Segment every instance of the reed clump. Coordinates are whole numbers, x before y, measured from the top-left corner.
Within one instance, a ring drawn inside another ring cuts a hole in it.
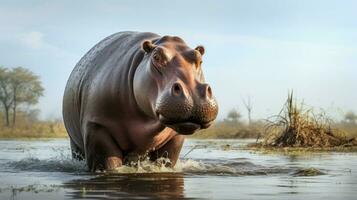
[[[315,113],[312,108],[309,108],[302,103],[298,104],[293,96],[293,91],[288,96],[287,100],[279,114],[268,119],[265,129],[265,137],[263,141],[260,145],[266,147],[325,147],[348,146],[357,146],[357,138],[348,138],[344,132],[336,128],[331,128],[332,120],[323,112]]]

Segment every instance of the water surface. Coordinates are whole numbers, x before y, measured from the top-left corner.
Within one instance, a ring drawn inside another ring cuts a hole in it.
[[[114,173],[88,173],[84,162],[73,161],[70,157],[69,141],[65,139],[56,139],[52,140],[26,141],[6,140],[0,141],[0,199],[133,199],[155,199],[159,198],[194,199],[198,198],[209,199],[330,199],[357,199],[357,153],[312,153],[296,156],[280,154],[262,154],[240,148],[251,140],[186,140],[181,155],[180,161],[174,169],[164,167],[158,163],[152,163],[144,161],[134,167],[122,167]],[[309,175],[301,172],[311,168],[320,173]]]

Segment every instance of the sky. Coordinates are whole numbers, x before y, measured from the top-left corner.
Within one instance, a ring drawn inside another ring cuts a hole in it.
[[[41,118],[61,119],[62,97],[66,82],[74,66],[88,50],[105,37],[117,32],[130,30],[155,32],[161,35],[175,35],[181,37],[193,48],[197,45],[204,45],[206,50],[203,60],[203,68],[207,82],[210,84],[219,104],[219,118],[223,119],[231,108],[238,109],[246,119],[246,111],[242,100],[249,97],[253,105],[252,117],[258,119],[268,117],[279,112],[287,96],[289,90],[293,90],[297,99],[317,109],[322,108],[338,119],[347,111],[357,111],[357,11],[357,1],[284,0],[212,1],[214,0],[196,1],[189,0],[173,1],[166,0],[158,1],[115,0],[97,1],[82,1],[0,0],[0,65],[7,67],[15,67],[20,66],[28,68],[41,77],[45,92],[37,106],[41,111]]]

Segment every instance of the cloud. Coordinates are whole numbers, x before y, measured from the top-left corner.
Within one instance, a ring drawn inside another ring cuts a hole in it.
[[[24,44],[30,48],[35,49],[39,49],[44,46],[45,43],[43,39],[44,35],[43,33],[36,31],[31,31],[31,32],[24,34],[20,37],[20,41]]]
[[[73,58],[74,55],[70,53],[67,49],[63,49],[45,40],[45,34],[39,31],[26,31],[28,32],[18,34],[15,36],[10,36],[7,38],[7,42],[11,41],[10,42],[16,45],[22,45],[17,49],[22,49],[26,54],[47,56],[51,57],[62,58]],[[37,51],[32,51],[35,50]]]

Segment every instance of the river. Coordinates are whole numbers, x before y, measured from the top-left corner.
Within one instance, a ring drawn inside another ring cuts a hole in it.
[[[51,140],[0,140],[0,200],[7,200],[24,199],[28,200],[53,199],[194,199],[321,199],[357,199],[357,153],[329,153],[325,152],[307,153],[299,155],[273,154],[264,154],[240,148],[253,140],[186,140],[181,153],[181,159],[173,170],[157,163],[151,163],[145,160],[132,167],[122,167],[115,172],[107,173],[88,173],[84,162],[72,161],[70,154],[69,141],[65,139],[53,139]],[[319,172],[310,176],[300,172],[311,168]]]

